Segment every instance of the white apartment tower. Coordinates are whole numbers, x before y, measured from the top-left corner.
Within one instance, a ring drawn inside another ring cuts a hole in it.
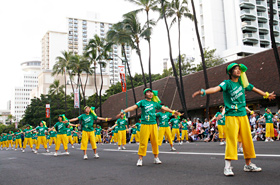
[[[107,31],[111,28],[112,24],[93,20],[84,19],[68,17],[67,20],[67,27],[65,32],[52,32],[50,31],[46,33],[42,40],[42,69],[52,69],[56,61],[56,57],[61,55],[61,51],[65,51],[72,52],[76,54],[82,55],[85,50],[85,46],[88,44],[89,40],[93,38],[96,33],[100,38],[105,38]],[[102,73],[110,75],[110,84],[114,84],[119,82],[119,73],[118,66],[122,64],[123,59],[121,53],[121,46],[114,45],[112,49],[111,59],[105,68],[102,68]],[[125,46],[125,51],[127,55],[128,62],[130,65],[131,55],[131,49],[129,46]],[[97,66],[97,73],[100,73],[99,66]]]
[[[196,2],[197,16],[201,39],[203,47],[211,49],[217,49],[216,54],[217,54],[228,61],[231,61],[255,53],[263,51],[271,47],[269,28],[269,0],[200,0]],[[280,1],[273,0],[274,28],[275,39],[277,44],[280,45],[279,28],[279,21]],[[199,49],[196,47],[196,59],[199,55]]]
[[[30,94],[33,88],[36,88],[38,84],[38,75],[41,70],[41,61],[29,61],[21,63],[22,70],[24,71],[24,75],[23,86],[15,87],[14,91],[12,96],[13,96],[11,104],[11,114],[15,117],[17,122],[21,120],[25,112],[25,110],[30,103]]]

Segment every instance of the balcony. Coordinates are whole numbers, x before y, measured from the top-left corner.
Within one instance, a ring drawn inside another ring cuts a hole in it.
[[[252,21],[243,21],[242,24],[242,31],[251,31],[256,32],[257,30],[257,26],[256,22]]]
[[[257,13],[253,10],[248,9],[244,9],[242,10],[241,11],[241,16],[240,14],[241,18],[241,19],[254,20],[256,20],[256,16],[255,13]]]
[[[255,7],[254,1],[252,0],[240,0],[240,4],[238,5],[242,8],[245,8],[254,9]]]
[[[257,8],[258,11],[266,11],[266,2],[261,0],[256,0]]]
[[[244,33],[243,36],[243,41],[244,43],[248,43],[257,44],[258,42],[258,37],[256,33]]]
[[[266,45],[270,45],[270,39],[268,35],[261,35],[259,36],[260,40],[260,44]]]
[[[275,36],[279,36],[280,32],[279,26],[278,25],[273,27],[274,34]]]
[[[278,47],[279,45],[280,47],[280,38],[279,37],[275,37],[275,41]]]
[[[276,14],[278,9],[278,5],[277,7],[274,3],[273,6],[273,13]],[[268,12],[270,12],[270,5],[271,4],[267,3]]]
[[[264,12],[257,12],[258,20],[258,22],[266,23],[268,20],[267,14]]]
[[[269,33],[269,28],[268,24],[263,23],[259,23],[258,25],[259,29],[259,33],[261,33],[265,34]]]

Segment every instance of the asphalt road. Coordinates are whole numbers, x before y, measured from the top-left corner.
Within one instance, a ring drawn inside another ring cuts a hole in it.
[[[264,169],[262,172],[243,172],[244,160],[242,154],[239,157],[239,161],[232,161],[233,170],[236,176],[230,177],[223,176],[224,160],[224,146],[219,146],[219,143],[206,143],[200,142],[185,144],[181,146],[175,145],[177,152],[171,152],[169,144],[163,144],[160,148],[160,153],[159,158],[163,163],[159,165],[153,164],[153,156],[151,152],[151,148],[149,143],[147,156],[144,158],[142,167],[136,167],[138,145],[134,144],[127,144],[125,151],[117,151],[117,146],[108,144],[104,145],[98,144],[99,159],[94,159],[92,150],[88,150],[88,160],[83,160],[83,154],[78,145],[73,149],[69,149],[70,155],[67,156],[60,152],[58,157],[53,157],[54,145],[50,150],[51,153],[45,153],[44,149],[39,149],[39,153],[34,155],[28,147],[24,153],[18,150],[0,151],[0,185],[8,185],[59,184],[75,185],[80,184],[99,184],[130,185],[177,184],[228,184],[226,185],[235,184],[255,184],[267,184],[271,185],[275,184],[279,184],[280,168],[280,142],[276,141],[272,143],[255,142],[255,147],[257,158],[251,161]]]

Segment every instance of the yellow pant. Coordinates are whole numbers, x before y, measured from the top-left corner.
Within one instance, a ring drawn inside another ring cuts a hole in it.
[[[55,150],[58,151],[62,142],[64,149],[65,150],[69,149],[68,148],[67,143],[68,145],[68,139],[66,134],[57,134],[56,142],[55,146]]]
[[[56,137],[50,137],[49,144],[50,147],[52,144],[56,144]]]
[[[126,143],[126,130],[120,131],[119,129],[118,134],[118,145],[120,146],[121,145],[125,145]]]
[[[37,151],[39,149],[41,144],[42,144],[45,149],[47,149],[47,144],[46,137],[44,136],[38,136],[37,140],[37,144],[36,149]]]
[[[182,130],[182,134],[181,139],[182,142],[185,138],[186,136],[186,141],[188,141],[188,130]]]
[[[225,127],[225,125],[218,125],[219,137],[220,138],[226,138]]]
[[[78,136],[74,136],[73,139],[73,143],[78,143]]]
[[[180,134],[179,129],[173,128],[172,129],[172,141],[174,141],[175,137],[175,133],[177,136],[177,140],[180,141]]]
[[[100,142],[101,143],[102,142],[101,137],[101,135],[96,135],[96,142]]]
[[[13,147],[12,140],[7,140],[7,147],[11,146],[12,147]]]
[[[146,156],[147,147],[149,139],[150,137],[150,141],[152,146],[152,150],[153,154],[157,154],[159,153],[158,144],[158,131],[157,124],[147,125],[143,124],[141,125],[140,138],[140,142],[139,146],[138,155],[142,156]]]
[[[117,142],[118,140],[118,136],[117,138],[116,132],[113,137],[112,135],[110,142],[114,142],[112,141]]]
[[[37,140],[36,139],[32,139],[34,145],[35,144],[37,147]]]
[[[90,141],[92,148],[92,149],[96,149],[97,148],[96,144],[94,131],[82,131],[82,135],[81,146],[81,150],[87,150],[88,141]]]
[[[71,135],[69,136],[67,136],[67,145],[69,142],[69,140],[72,146],[73,144],[73,140]]]
[[[32,138],[25,138],[24,141],[23,145],[23,149],[25,149],[27,145],[28,144],[32,150],[33,146]]]
[[[22,149],[22,140],[20,139],[16,139],[15,149],[16,148],[17,149],[18,144],[20,149],[21,147]],[[7,146],[7,145],[6,144],[6,146]]]
[[[237,145],[238,137],[240,136],[241,141],[243,145],[243,151],[244,157],[245,159],[256,158],[254,147],[251,134],[251,130],[249,122],[247,116],[226,116],[226,141],[227,141],[225,153],[225,159],[232,160],[236,160],[238,159],[237,152]]]
[[[161,146],[162,144],[163,138],[165,135],[165,140],[169,139],[168,140],[171,146],[172,144],[173,146],[173,141],[172,139],[170,127],[159,127],[158,134],[158,145]]]
[[[136,142],[136,136],[137,138],[136,134],[132,134],[131,137],[130,142],[133,142],[134,137]]]
[[[274,127],[273,123],[266,123],[266,138],[270,137],[273,138],[274,136]]]
[[[140,131],[137,131],[136,134],[136,142],[139,143],[140,139]]]

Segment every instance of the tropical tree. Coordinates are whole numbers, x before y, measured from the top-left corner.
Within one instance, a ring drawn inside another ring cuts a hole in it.
[[[207,47],[207,49],[204,49],[204,53],[203,51],[204,57],[206,68],[216,67],[214,66],[220,65],[224,63],[225,63],[225,59],[222,58],[218,56],[215,56],[216,49],[210,49],[210,51]],[[200,71],[203,70],[203,65],[201,61],[197,66],[196,69],[196,71]]]
[[[169,4],[169,3],[164,0],[161,0],[161,13],[160,18],[161,16],[164,20],[167,32],[169,47],[169,55],[172,67],[173,70],[176,83],[180,100],[184,113],[186,117],[188,116],[187,112],[187,108],[185,102],[184,104],[184,99],[182,94],[182,90],[178,79],[178,75],[176,69],[172,54],[172,50],[170,34],[168,25],[167,20],[166,14],[166,10]]]
[[[195,28],[196,33],[199,46],[201,57],[203,70],[205,82],[206,88],[207,90],[209,87],[209,83],[207,74],[205,61],[204,56],[204,54],[201,42],[199,33],[198,28],[196,16],[196,12],[193,0],[191,0],[192,7],[193,11],[194,20]],[[207,95],[206,100],[206,118],[209,118],[209,109],[210,95]]]
[[[119,45],[121,45],[122,49],[122,55],[124,58],[123,62],[125,62],[126,66],[127,66],[130,79],[133,93],[134,100],[135,104],[137,101],[134,88],[130,67],[128,64],[125,48],[126,45],[130,45],[131,46],[133,41],[132,40],[130,36],[130,34],[125,27],[125,26],[122,21],[118,23],[114,24],[111,29],[107,33],[107,40],[108,40],[113,43]],[[136,111],[136,121],[137,119],[137,109]]]
[[[179,62],[178,60],[179,68],[180,86],[181,86],[183,103],[185,104],[185,108],[186,107],[186,103],[185,96],[182,74],[182,67],[181,48],[181,43],[180,45],[181,39],[181,21],[183,17],[193,20],[193,16],[190,12],[188,8],[188,4],[186,0],[183,0],[182,2],[179,0],[172,0],[167,9],[167,13],[166,14],[168,19],[169,17],[173,18],[171,22],[170,27],[175,23],[177,22],[178,24],[178,44],[179,52],[178,56]]]
[[[64,93],[63,87],[64,89],[64,85],[60,85],[60,81],[58,80],[54,80],[53,85],[52,83],[49,87],[49,94],[52,95],[57,94],[55,95],[62,94]]]
[[[157,6],[158,2],[157,0],[126,0],[133,3],[142,7],[142,8],[133,11],[137,13],[145,11],[146,15],[146,29],[143,34],[144,36],[145,34],[145,39],[147,40],[149,48],[149,74],[150,84],[150,88],[152,88],[151,71],[151,39],[152,29],[151,25],[155,25],[154,24],[152,20],[150,20],[149,15],[150,10],[156,11],[158,10]]]
[[[143,37],[144,30],[145,29],[141,27],[141,23],[139,21],[135,12],[131,12],[124,15],[123,16],[124,20],[122,22],[125,24],[125,28],[129,30],[127,31],[130,32],[131,40],[132,38],[133,44],[132,49],[136,49],[136,52],[139,58],[142,74],[144,82],[144,86],[145,88],[147,87],[145,75],[143,65],[141,53],[140,46],[140,38]]]
[[[277,65],[279,77],[279,82],[280,80],[280,62],[278,50],[275,40],[274,31],[274,26],[273,22],[274,16],[273,9],[274,11],[273,6],[273,0],[269,0],[269,5],[270,9],[269,16],[270,34],[272,47],[274,52],[275,60]]]

